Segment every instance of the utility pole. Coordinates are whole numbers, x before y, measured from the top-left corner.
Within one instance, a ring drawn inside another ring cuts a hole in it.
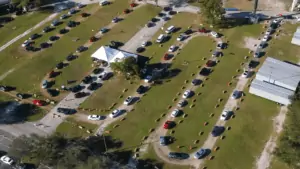
[[[107,147],[105,137],[106,136],[102,135],[103,137],[105,148],[105,153],[104,154],[108,153],[107,152]]]

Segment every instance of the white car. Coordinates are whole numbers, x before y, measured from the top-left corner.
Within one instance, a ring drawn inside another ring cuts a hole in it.
[[[263,42],[267,42],[269,39],[269,35],[265,35],[262,39]]]
[[[175,51],[177,47],[174,45],[170,46],[171,47],[167,50],[170,52],[174,52]]]
[[[12,160],[13,159],[7,156],[2,156],[0,159],[3,163],[10,165],[11,165],[15,162]]]
[[[152,76],[149,75],[145,77],[147,78],[144,79],[144,82],[149,83],[152,81]]]
[[[272,22],[276,24],[280,23],[281,19],[274,19]]]
[[[229,111],[225,110],[227,111],[223,111],[220,117],[220,120],[224,120],[224,121],[229,119],[231,117],[232,113],[233,112]]]
[[[142,42],[141,46],[144,47],[148,46],[149,42],[147,41],[143,41],[145,42]]]
[[[265,35],[271,35],[272,31],[273,30],[269,29],[265,32]]]
[[[32,42],[29,40],[25,40],[23,44],[22,43],[22,47],[26,47]]]
[[[114,118],[120,115],[121,113],[121,112],[119,109],[115,109],[109,116],[109,117]]]
[[[185,39],[185,35],[181,34],[177,37],[177,41],[183,41]]]
[[[190,90],[186,90],[183,95],[183,96],[181,97],[185,99],[190,97],[192,93],[192,91]]]
[[[171,117],[177,117],[179,115],[180,111],[179,109],[174,109],[171,114]]]
[[[245,70],[242,75],[242,77],[247,78],[249,77],[249,73],[251,73],[247,70]]]
[[[128,96],[125,100],[123,104],[126,105],[132,104],[130,103],[133,101],[134,97],[130,96]]]
[[[219,34],[217,32],[211,31],[210,35],[211,33],[211,37],[212,36],[216,38],[219,38]]]
[[[89,115],[88,118],[88,120],[92,120],[95,121],[103,119],[102,118],[102,116],[98,115]]]

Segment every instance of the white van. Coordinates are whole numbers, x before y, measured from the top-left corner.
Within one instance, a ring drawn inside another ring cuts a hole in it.
[[[156,41],[157,43],[161,43],[165,40],[166,36],[164,34],[160,34]]]
[[[169,26],[165,32],[169,34],[170,33],[171,33],[175,30],[175,26],[170,26],[170,28]]]

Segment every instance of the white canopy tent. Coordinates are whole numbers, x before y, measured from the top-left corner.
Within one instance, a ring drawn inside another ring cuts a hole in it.
[[[91,57],[104,61],[106,61],[108,63],[117,62],[117,61],[127,57],[135,57],[137,60],[137,55],[135,54],[111,48],[107,46],[102,46],[102,47],[98,49],[95,53],[93,53]]]

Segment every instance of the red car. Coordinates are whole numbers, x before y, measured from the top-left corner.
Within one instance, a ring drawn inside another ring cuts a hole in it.
[[[131,13],[130,12],[130,10],[128,9],[126,9],[122,12],[125,14]]]
[[[206,33],[208,31],[204,28],[201,28],[197,31],[201,33]]]
[[[130,7],[136,7],[137,5],[138,4],[132,3],[131,2]]]
[[[164,129],[169,129],[175,126],[175,122],[173,121],[166,121],[163,126]]]
[[[34,100],[31,102],[35,105],[39,106],[43,106],[44,105],[44,101],[40,100]]]
[[[87,13],[82,13],[81,16],[84,17],[88,17],[90,15]]]
[[[93,36],[93,37],[90,38],[90,42],[94,42],[98,39],[97,38]]]
[[[206,66],[209,67],[213,67],[215,65],[215,61],[209,60],[206,62]]]
[[[166,53],[163,58],[165,60],[169,60],[171,58],[171,54]]]

